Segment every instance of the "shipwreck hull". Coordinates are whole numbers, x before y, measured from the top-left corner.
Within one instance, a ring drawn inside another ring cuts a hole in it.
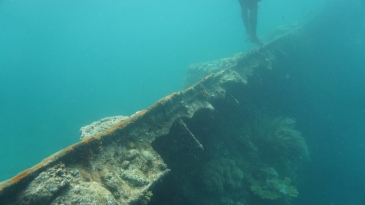
[[[33,167],[22,172],[16,176],[0,183],[0,204],[159,204],[159,202],[181,204],[222,204],[243,203],[251,204],[258,201],[263,203],[267,200],[279,204],[288,203],[297,193],[292,181],[296,180],[295,169],[281,168],[289,165],[285,162],[269,159],[272,154],[281,154],[285,157],[285,153],[269,152],[265,153],[259,152],[267,145],[259,139],[252,139],[248,136],[258,132],[252,131],[245,133],[247,127],[259,127],[262,123],[252,123],[263,119],[266,111],[273,117],[277,114],[273,111],[268,111],[266,106],[260,100],[274,95],[267,86],[277,76],[282,76],[284,84],[275,86],[285,86],[285,69],[299,57],[298,53],[311,48],[310,42],[302,42],[303,37],[310,40],[307,23],[279,37],[263,46],[248,53],[236,56],[234,62],[227,67],[206,76],[200,81],[181,92],[174,93],[160,100],[150,107],[138,113],[98,135],[70,146],[52,155]],[[292,189],[285,193],[278,193],[274,190],[265,189],[258,177],[269,178],[274,182],[283,184]],[[229,171],[222,170],[233,178],[224,178],[207,188],[211,181],[209,177],[219,172],[213,168],[218,166],[229,167]],[[298,160],[288,157],[289,164],[296,164]],[[227,129],[233,133],[224,135]],[[282,177],[274,176],[277,171]],[[270,161],[275,161],[275,165],[270,165]],[[254,175],[255,172],[260,172],[259,176]],[[195,80],[191,80],[186,84],[190,84]],[[240,183],[226,182],[230,180]],[[305,154],[303,150],[298,155]]]

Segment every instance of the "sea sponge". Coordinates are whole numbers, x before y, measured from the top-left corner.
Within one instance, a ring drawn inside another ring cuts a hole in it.
[[[224,158],[219,158],[210,161],[205,164],[203,173],[202,177],[202,181],[205,185],[207,190],[211,192],[223,192],[227,189],[228,190],[235,190],[241,188],[241,182],[244,176],[243,172],[235,165],[234,161]]]
[[[264,199],[268,199],[273,200],[281,198],[285,196],[288,196],[294,198],[298,196],[298,192],[296,188],[294,186],[290,185],[291,181],[291,179],[287,177],[285,177],[283,181],[277,178],[266,180],[266,183],[263,185],[253,185],[250,187],[251,191],[259,196]]]
[[[281,198],[281,196],[277,191],[268,189],[264,189],[260,186],[258,185],[254,185],[250,187],[251,191],[259,196],[264,199],[268,199],[273,200],[280,198]]]

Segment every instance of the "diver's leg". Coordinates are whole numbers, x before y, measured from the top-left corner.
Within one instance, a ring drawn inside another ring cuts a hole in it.
[[[257,23],[258,7],[257,3],[255,3],[251,5],[250,6],[249,22],[250,28],[250,42],[252,42],[258,45],[262,45],[262,43],[258,37],[256,31],[257,27]]]
[[[250,7],[249,21],[250,29],[250,34],[251,36],[255,36],[257,35],[256,33],[257,23],[258,7],[257,3],[256,3],[251,6]]]
[[[246,35],[249,37],[251,32],[250,28],[249,17],[247,4],[244,2],[242,1],[244,0],[239,0],[239,2],[241,6],[241,17],[245,27],[246,31]]]

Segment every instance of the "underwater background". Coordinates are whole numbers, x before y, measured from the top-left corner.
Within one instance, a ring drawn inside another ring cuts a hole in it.
[[[172,92],[181,90],[187,66],[193,63],[209,61],[232,56],[238,52],[247,52],[255,46],[245,42],[245,33],[237,0],[192,0],[184,1],[158,0],[151,2],[141,0],[133,1],[0,1],[0,150],[0,181],[7,179],[21,171],[34,165],[51,154],[79,140],[79,128],[101,118],[116,115],[130,115],[149,106],[156,101]],[[285,103],[292,111],[292,117],[297,118],[297,127],[307,141],[311,160],[303,171],[304,183],[299,189],[299,196],[295,204],[361,204],[365,198],[365,82],[365,15],[364,5],[361,1],[263,0],[259,4],[258,34],[264,42],[268,42],[278,26],[302,22],[316,14],[322,7],[331,6],[321,20],[329,23],[325,30],[314,26],[313,33],[317,33],[317,47],[312,53],[304,52],[305,60],[294,62],[298,70],[308,70],[307,75],[302,75],[297,81],[306,85],[292,88],[285,87],[272,93],[280,100],[285,99]]]

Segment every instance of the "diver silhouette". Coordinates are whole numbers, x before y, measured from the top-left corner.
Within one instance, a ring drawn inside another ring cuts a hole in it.
[[[241,16],[246,30],[247,40],[246,40],[261,46],[262,44],[256,33],[257,21],[258,7],[257,3],[261,0],[238,0],[241,6]]]

